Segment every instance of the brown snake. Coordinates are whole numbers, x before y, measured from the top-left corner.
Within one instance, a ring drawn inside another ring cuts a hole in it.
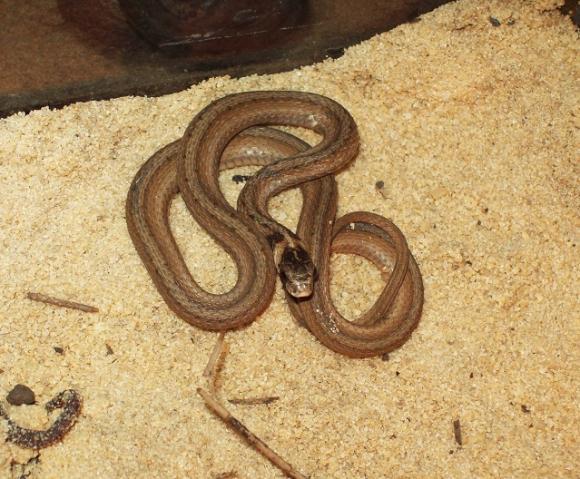
[[[337,206],[337,188],[334,175],[349,165],[358,153],[359,139],[354,120],[343,107],[328,98],[310,93],[267,91],[231,95],[211,103],[193,119],[182,138],[158,151],[143,165],[133,180],[126,203],[127,225],[134,244],[157,288],[170,308],[179,316],[193,325],[209,330],[222,331],[247,325],[266,309],[272,299],[277,268],[284,283],[291,311],[320,341],[334,351],[353,357],[373,356],[393,350],[406,341],[419,321],[423,302],[423,288],[420,272],[401,232],[392,222],[371,212],[352,212],[335,221]],[[180,193],[193,217],[234,260],[239,274],[235,286],[225,294],[212,294],[201,288],[192,277],[171,232],[168,215],[171,202]],[[365,314],[353,321],[346,320],[333,305],[330,294],[330,257],[332,252],[356,254],[368,259],[389,277],[381,295]],[[303,197],[303,206],[296,234],[274,221],[268,212],[268,201],[273,195],[300,185]],[[218,180],[220,170],[242,165],[263,165],[262,169],[247,182],[238,199],[238,209],[233,208],[220,191]],[[323,137],[313,148],[292,135],[265,126],[284,125],[311,129]]]

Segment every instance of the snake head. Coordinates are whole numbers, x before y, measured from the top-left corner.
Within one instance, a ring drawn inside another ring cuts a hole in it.
[[[290,295],[296,298],[304,298],[312,295],[316,270],[308,253],[300,246],[286,246],[283,251],[278,267],[283,282],[286,290]]]

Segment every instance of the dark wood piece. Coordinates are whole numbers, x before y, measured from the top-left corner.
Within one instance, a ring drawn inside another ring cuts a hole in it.
[[[346,47],[416,18],[450,0],[358,0],[355,9],[351,0],[26,0],[0,0],[0,103],[0,117],[45,106],[58,107],[77,101],[105,99],[127,95],[159,95],[177,91],[210,77],[222,75],[238,76],[284,71],[329,57],[339,57]]]

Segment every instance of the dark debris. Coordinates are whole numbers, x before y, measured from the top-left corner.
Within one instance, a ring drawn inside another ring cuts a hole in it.
[[[459,419],[457,419],[453,421],[453,425],[454,437],[457,444],[461,446],[463,445],[462,435],[461,424]]]
[[[233,175],[231,180],[237,184],[243,183],[250,179],[253,176],[251,175]]]
[[[10,391],[6,397],[7,402],[12,405],[17,406],[24,405],[30,405],[35,404],[36,400],[35,397],[35,393],[27,386],[22,384],[18,384]]]

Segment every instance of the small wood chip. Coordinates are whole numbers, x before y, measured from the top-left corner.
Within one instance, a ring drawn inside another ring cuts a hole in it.
[[[455,440],[457,444],[461,446],[463,445],[462,438],[462,434],[460,420],[458,419],[453,421],[453,427]]]
[[[226,471],[228,472],[219,473],[213,477],[215,478],[213,479],[236,479],[239,477],[236,471]]]
[[[17,384],[8,394],[6,397],[7,402],[12,405],[19,406],[24,404],[29,405],[35,404],[35,394],[28,386],[21,384]]]
[[[80,303],[70,301],[52,297],[40,293],[28,292],[26,297],[31,300],[66,308],[78,310],[85,312],[92,313],[99,312],[98,308]]]
[[[281,398],[277,396],[268,396],[266,397],[244,398],[236,398],[228,399],[228,402],[235,405],[260,405],[269,404],[275,402]]]
[[[466,24],[459,26],[456,27],[451,30],[452,31],[461,31],[469,28],[474,26],[474,24],[472,23],[466,23]]]

